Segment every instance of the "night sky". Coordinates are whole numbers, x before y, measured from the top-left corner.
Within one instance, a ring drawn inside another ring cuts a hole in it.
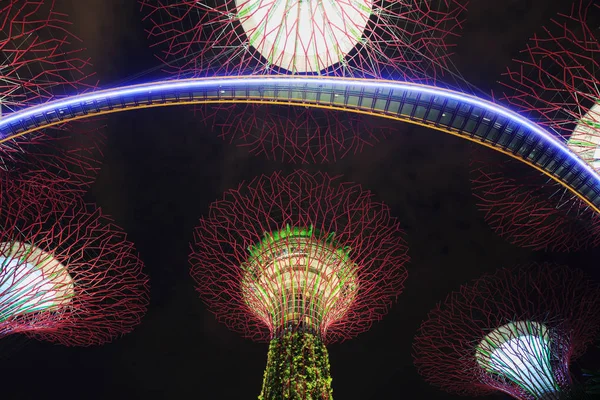
[[[91,399],[253,399],[260,393],[268,344],[254,343],[227,329],[205,307],[195,291],[187,260],[194,225],[222,192],[256,176],[282,170],[304,169],[343,175],[343,180],[357,182],[374,193],[375,198],[388,204],[405,229],[411,258],[406,288],[388,315],[370,330],[349,341],[329,345],[334,395],[337,400],[400,399],[460,399],[426,384],[415,371],[411,355],[412,338],[428,311],[451,291],[488,271],[534,261],[555,261],[583,269],[600,280],[596,265],[600,250],[567,254],[524,251],[501,240],[487,227],[471,193],[468,161],[472,144],[436,131],[398,123],[392,137],[356,155],[349,155],[336,163],[306,166],[277,163],[218,139],[218,132],[208,129],[186,107],[169,107],[109,115],[103,168],[86,199],[97,202],[130,236],[145,263],[151,284],[151,304],[141,324],[132,333],[101,347],[71,348],[14,337],[2,340],[0,360],[2,399],[74,398]],[[462,36],[456,42],[454,62],[465,78],[483,90],[499,88],[495,82],[529,37],[569,1],[563,0],[472,0]],[[103,87],[164,78],[147,40],[136,0],[57,0],[58,9],[70,14],[74,32],[84,41]],[[136,74],[156,68],[140,77]],[[586,362],[584,357],[574,368]]]

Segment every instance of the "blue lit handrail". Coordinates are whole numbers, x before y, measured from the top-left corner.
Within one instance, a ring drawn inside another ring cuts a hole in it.
[[[455,91],[405,82],[327,77],[273,76],[239,76],[233,77],[203,78],[174,80],[120,87],[64,98],[21,110],[0,118],[0,142],[37,130],[70,121],[115,112],[143,108],[182,104],[223,103],[234,102],[280,104],[333,109],[379,116],[425,126],[452,134],[489,147],[509,155],[539,170],[572,191],[596,211],[600,213],[600,176],[584,161],[568,149],[564,143],[540,127],[521,116],[497,104]]]

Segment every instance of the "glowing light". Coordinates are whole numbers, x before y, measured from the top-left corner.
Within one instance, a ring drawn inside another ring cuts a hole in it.
[[[94,101],[107,100],[115,100],[125,96],[154,94],[171,91],[213,88],[218,88],[222,85],[234,87],[259,87],[265,85],[279,86],[292,85],[307,85],[313,90],[319,90],[323,86],[330,86],[335,92],[344,95],[347,88],[359,89],[387,89],[400,92],[405,91],[442,97],[478,107],[493,114],[505,117],[511,122],[525,127],[530,130],[543,141],[563,153],[591,175],[598,185],[600,182],[600,176],[591,166],[576,155],[561,141],[540,127],[517,114],[496,104],[465,94],[446,89],[412,83],[362,79],[350,79],[331,77],[292,77],[286,75],[281,76],[259,77],[245,76],[230,78],[225,77],[205,79],[188,79],[158,82],[110,89],[53,101],[38,106],[30,107],[18,112],[10,114],[0,119],[0,129],[8,125],[33,116],[57,111],[61,114],[61,109],[66,109],[70,106],[87,105],[92,112]],[[314,101],[315,105],[329,105],[328,100]],[[310,106],[310,101],[305,100],[303,104]],[[353,108],[348,106],[348,111]]]
[[[246,33],[249,42],[269,63],[293,72],[318,72],[332,65],[342,61],[360,40],[371,14],[372,4],[369,0],[290,0],[285,1],[267,0],[235,0],[239,20]]]
[[[74,283],[66,268],[51,255],[38,248],[19,242],[6,243],[0,243],[0,322],[15,316],[43,310],[54,310],[69,303],[74,295]]]
[[[547,329],[544,325],[532,322],[521,321],[508,324],[496,329],[482,340],[475,354],[479,365],[488,372],[496,374],[508,379],[518,385],[536,398],[540,398],[548,394],[558,391],[558,386],[552,372],[550,361],[551,354],[550,341]]]
[[[270,325],[286,327],[291,323],[295,326],[300,324],[317,332],[324,332],[329,324],[343,318],[352,304],[358,288],[357,267],[349,259],[344,249],[337,248],[332,240],[321,240],[314,237],[312,229],[290,228],[277,232],[273,235],[267,235],[267,240],[251,250],[251,256],[242,268],[245,272],[242,287],[245,301],[253,312]]]
[[[567,145],[570,149],[582,159],[591,165],[596,171],[600,171],[600,103],[596,103],[592,107],[577,125],[569,139]]]

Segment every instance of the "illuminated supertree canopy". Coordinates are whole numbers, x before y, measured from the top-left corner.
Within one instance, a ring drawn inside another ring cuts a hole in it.
[[[600,286],[590,280],[580,271],[548,264],[541,264],[513,269],[503,269],[494,274],[483,277],[451,294],[431,311],[417,334],[414,344],[415,363],[422,376],[429,382],[450,392],[475,396],[501,390],[517,399],[558,399],[570,393],[572,382],[569,372],[570,361],[581,355],[600,328]]]
[[[342,183],[324,174],[313,175],[298,171],[288,176],[277,173],[270,176],[263,176],[226,193],[222,199],[212,204],[209,214],[196,229],[190,260],[192,267],[191,272],[201,296],[218,318],[232,329],[256,340],[271,341],[260,399],[330,399],[332,394],[328,355],[325,343],[340,339],[346,339],[368,329],[373,321],[381,318],[402,289],[406,275],[407,249],[398,224],[383,204],[374,202],[371,194],[355,184]]]
[[[126,235],[95,207],[35,183],[16,182],[1,178],[0,217],[2,226],[0,244],[0,337],[17,333],[66,345],[88,345],[104,343],[132,330],[145,312],[148,302],[147,276],[142,272],[142,263],[137,256],[132,243],[126,240]]]
[[[158,56],[177,73],[198,76],[208,72],[235,73],[241,72],[330,74],[359,77],[385,77],[392,74],[411,80],[430,80],[447,65],[450,45],[447,38],[456,34],[461,27],[466,9],[466,0],[404,0],[396,1],[346,0],[339,2],[320,2],[256,0],[179,1],[140,0],[146,20],[150,23],[149,36],[160,49]]]
[[[40,103],[57,97],[84,91],[94,87],[90,61],[84,57],[79,39],[69,33],[69,23],[66,15],[56,12],[54,1],[8,0],[0,4],[0,115],[12,112],[25,106]],[[58,186],[70,185],[69,189],[78,188],[83,189],[90,184],[99,168],[98,158],[103,140],[102,125],[99,121],[87,121],[63,125],[57,128],[47,129],[33,134],[3,142],[0,154],[0,169],[14,172],[20,176],[26,175],[26,180],[46,176]]]
[[[190,1],[140,0],[149,27],[148,34],[167,72],[182,76],[196,76],[249,73],[320,74],[355,77],[382,77],[432,83],[448,68],[451,44],[449,38],[457,35],[462,26],[466,3],[462,0],[345,0],[341,2],[246,0]],[[234,105],[226,107],[199,108],[205,122],[219,128],[224,139],[248,148],[253,153],[296,163],[331,162],[383,140],[391,127],[375,123],[367,117],[324,110],[287,108],[274,106]]]
[[[584,1],[573,5],[569,13],[559,14],[543,31],[532,38],[502,80],[503,89],[502,100],[531,119],[542,125],[566,142],[570,149],[596,168],[598,163],[595,159],[600,136],[600,109],[598,104],[600,97],[600,45],[598,39],[599,30],[592,27],[588,16],[596,5]],[[531,170],[525,172],[517,166],[515,161],[488,162],[488,153],[475,152],[472,173],[473,188],[478,200],[478,205],[485,213],[486,220],[496,232],[515,244],[536,249],[566,251],[597,246],[600,242],[600,217],[568,191],[559,187],[556,183]],[[553,160],[549,157],[545,163],[551,164]]]

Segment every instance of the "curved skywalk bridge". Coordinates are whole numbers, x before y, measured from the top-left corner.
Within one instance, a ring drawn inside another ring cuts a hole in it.
[[[59,99],[4,116],[0,120],[0,142],[44,128],[74,120],[116,112],[169,105],[224,103],[278,104],[332,109],[373,115],[428,127],[473,141],[509,155],[539,170],[576,194],[596,211],[600,213],[600,175],[567,148],[566,144],[532,122],[501,106],[475,97],[450,90],[405,82],[327,77],[259,76],[227,77],[172,80],[120,87]]]

